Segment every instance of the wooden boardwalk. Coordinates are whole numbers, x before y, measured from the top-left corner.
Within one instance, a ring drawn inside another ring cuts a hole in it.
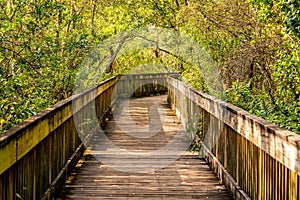
[[[225,199],[232,199],[226,188],[222,185],[206,163],[195,154],[188,151],[181,151],[176,147],[185,146],[178,139],[184,140],[184,132],[180,129],[181,125],[174,113],[167,107],[166,96],[156,96],[130,100],[129,107],[124,101],[120,106],[121,109],[116,112],[116,116],[108,121],[104,130],[105,136],[100,130],[92,139],[87,149],[68,179],[65,185],[57,195],[57,199]],[[174,142],[168,148],[164,148],[172,141]],[[152,106],[157,103],[161,106]],[[128,135],[128,130],[132,131]]]

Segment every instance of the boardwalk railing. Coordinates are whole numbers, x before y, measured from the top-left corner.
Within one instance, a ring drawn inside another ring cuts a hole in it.
[[[197,116],[199,120],[198,129],[199,134],[205,138],[202,147],[203,155],[210,164],[218,176],[231,191],[233,195],[236,199],[242,198],[261,199],[300,199],[300,136],[296,134],[278,127],[239,108],[210,96],[194,90],[180,81],[170,77],[168,80],[168,98],[170,103],[177,114],[187,124],[192,124],[196,122],[193,116]]]
[[[92,135],[93,129],[88,134],[83,137],[79,137],[74,121],[74,117],[88,119],[91,114],[90,108],[94,106],[100,126],[105,123],[105,116],[113,104],[114,98],[111,98],[117,82],[118,92],[120,95],[114,97],[127,96],[128,92],[132,90],[132,86],[139,86],[132,93],[137,96],[159,92],[166,92],[165,84],[167,76],[171,74],[126,75],[114,77],[102,82],[97,86],[62,101],[32,117],[26,120],[21,124],[12,128],[5,133],[0,135],[0,199],[51,199],[56,190],[64,183],[69,171],[75,166],[83,151],[84,147],[84,142]],[[147,80],[147,85],[141,86]],[[161,84],[161,86],[156,85]]]
[[[192,89],[178,80],[168,76],[177,74],[151,74],[144,75],[138,74],[113,77],[88,90],[64,100],[34,116],[17,126],[0,135],[0,199],[51,199],[57,188],[63,184],[70,170],[77,162],[83,151],[85,142],[94,132],[93,126],[84,137],[79,137],[74,121],[76,117],[89,118],[91,103],[95,108],[99,125],[105,124],[106,115],[117,98],[146,95],[154,93],[164,93],[168,88],[168,98],[172,107],[186,125],[192,124],[197,132],[205,138],[209,135],[208,139],[204,140],[202,147],[203,156],[205,157],[219,177],[232,192],[235,198],[270,199],[300,199],[300,136],[280,128],[246,112],[234,106]],[[201,122],[196,124],[196,118]]]
[[[0,135],[0,199],[32,199],[51,198],[56,188],[63,184],[68,172],[77,162],[81,155],[83,148],[83,144],[78,135],[74,124],[73,117],[72,101],[81,106],[77,107],[76,114],[81,115],[89,112],[84,109],[91,101],[91,93],[96,93],[96,98],[97,110],[100,115],[104,113],[110,105],[110,97],[114,86],[118,78],[114,77],[103,82],[98,86],[90,89],[80,94],[73,96],[58,103],[51,107],[44,110],[37,115],[26,120],[22,124],[15,127]]]

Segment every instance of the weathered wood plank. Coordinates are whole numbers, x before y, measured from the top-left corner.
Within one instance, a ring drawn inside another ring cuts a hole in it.
[[[198,156],[187,151],[178,159],[173,161],[170,165],[148,173],[134,173],[131,169],[135,169],[142,168],[146,165],[158,166],[163,159],[167,159],[174,154],[179,153],[171,150],[160,154],[159,158],[149,158],[141,160],[137,158],[135,159],[130,155],[121,157],[112,149],[101,149],[100,146],[106,144],[102,144],[100,136],[95,136],[87,150],[67,181],[65,185],[58,195],[56,199],[91,199],[95,198],[100,199],[142,199],[220,199],[232,199],[227,190],[218,180],[204,160],[199,159]],[[144,109],[149,107],[154,104],[150,102],[160,103],[168,113],[167,118],[164,123],[162,129],[167,131],[160,131],[157,134],[147,138],[140,138],[124,133],[117,125],[117,119],[111,119],[106,125],[105,133],[111,142],[121,148],[132,151],[145,152],[158,150],[170,142],[180,127],[180,123],[174,113],[172,114],[162,98],[167,96],[157,96],[131,100],[129,113],[133,114],[133,121],[141,125],[149,125],[150,120],[148,114]],[[109,156],[124,167],[125,171],[121,171],[122,168],[114,169],[96,156],[100,154]],[[124,121],[118,121],[124,124],[129,123],[128,128],[135,128],[128,119]],[[125,116],[130,118],[130,115]]]

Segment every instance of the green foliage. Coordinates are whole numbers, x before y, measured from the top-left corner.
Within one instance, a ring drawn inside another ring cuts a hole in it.
[[[283,1],[282,2],[282,12],[283,12],[285,16],[284,21],[284,25],[287,31],[287,33],[291,33],[295,34],[299,39],[300,37],[300,2],[296,0],[285,0]]]
[[[180,11],[179,19],[182,20],[181,30],[200,42],[210,53],[216,62],[222,72],[223,79],[227,92],[227,100],[232,103],[252,113],[288,129],[299,133],[299,101],[300,103],[299,94],[299,71],[300,67],[299,58],[299,46],[298,33],[299,1],[244,1],[236,0],[232,1],[222,0],[220,1],[205,1],[200,3],[194,2]]]
[[[276,103],[280,112],[274,113],[270,115],[269,119],[282,126],[286,128],[294,131],[300,134],[300,125],[299,121],[300,117],[300,60],[299,54],[300,52],[300,47],[299,43],[295,45],[294,43],[290,44],[290,42],[287,46],[286,52],[281,52],[278,60],[274,65],[274,72],[273,76],[277,86],[275,91]]]
[[[177,9],[171,1],[140,1],[136,0],[130,1],[121,0],[115,1],[105,1],[93,0],[85,2],[77,1],[33,1],[17,0],[19,1],[0,2],[0,73],[1,94],[0,133],[62,99],[66,98],[72,94],[75,76],[81,63],[87,54],[96,44],[113,35],[125,30],[152,25],[174,28],[175,23],[175,17]],[[115,70],[110,74],[105,74],[105,78],[113,74],[124,73],[133,67],[151,63],[158,66],[171,64],[176,67],[174,63],[176,59],[161,53],[158,58],[151,50],[147,52],[134,52],[126,57],[126,59],[121,58],[113,63]],[[157,67],[158,71],[162,69]]]
[[[1,86],[0,91],[1,101],[0,105],[1,109],[0,118],[0,132],[9,128],[15,124],[19,123],[43,109],[68,96],[72,93],[73,81],[77,66],[80,64],[81,59],[86,53],[90,47],[85,31],[80,27],[76,28],[75,24],[79,22],[81,18],[78,14],[72,13],[71,6],[65,2],[51,1],[43,1],[39,2],[18,0],[9,3],[1,2],[1,11],[0,16],[1,20],[0,33],[0,37],[1,41],[0,46],[0,82]]]
[[[297,37],[300,38],[300,2],[296,0],[283,0],[281,1],[277,0],[273,1],[265,0],[253,0],[253,4],[257,6],[258,6],[258,20],[262,21],[266,20],[272,23],[276,23],[281,24],[283,28],[288,34],[292,34]]]
[[[198,42],[208,52],[220,70],[227,93],[228,101],[250,112],[296,132],[300,134],[299,121],[300,106],[299,91],[300,45],[299,38],[300,16],[299,1],[291,0],[277,1],[263,0],[221,0],[217,1],[155,0],[144,1],[138,0],[117,0],[113,1],[93,0],[81,1],[77,0],[67,1],[32,1],[19,0],[15,1],[0,1],[0,120],[0,133],[54,103],[71,95],[76,74],[83,60],[92,49],[102,41],[120,32],[136,28],[156,26],[176,30]],[[185,81],[197,89],[208,93],[210,92],[204,80],[205,74],[201,77],[196,66],[171,54],[155,49],[132,51],[132,52],[118,57],[112,64],[112,70],[102,78],[106,78],[115,74],[126,73],[134,68],[137,73],[143,71],[145,65],[151,66],[151,71],[158,72],[172,70],[182,72]]]
[[[186,129],[186,136],[185,136],[187,141],[191,142],[190,151],[199,151],[201,147],[203,141],[204,141],[206,132],[205,134],[203,131],[203,114],[198,115],[198,114],[196,115],[188,116],[188,121]]]
[[[228,101],[256,115],[266,119],[280,126],[300,134],[300,125],[299,121],[300,117],[300,76],[299,65],[300,67],[299,53],[300,49],[298,45],[287,43],[285,49],[278,53],[278,60],[273,65],[273,74],[272,74],[274,85],[273,84],[274,91],[269,88],[252,88],[251,80],[248,82],[234,82],[227,92]]]

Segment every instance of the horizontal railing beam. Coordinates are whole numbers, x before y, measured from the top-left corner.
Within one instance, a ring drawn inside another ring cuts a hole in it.
[[[198,114],[202,114],[203,118],[201,122],[202,131],[208,139],[205,144],[212,151],[214,155],[224,166],[241,186],[242,189],[254,199],[270,199],[278,197],[300,199],[300,136],[290,131],[281,128],[269,122],[251,114],[235,106],[193,89],[176,78],[168,77],[168,98],[173,108],[183,120],[186,124],[190,123],[191,116]],[[217,129],[206,129],[210,126]]]

